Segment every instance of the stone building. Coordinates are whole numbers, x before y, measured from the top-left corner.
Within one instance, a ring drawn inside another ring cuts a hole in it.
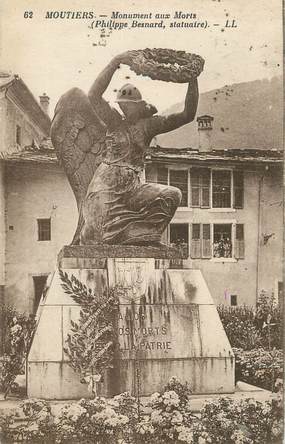
[[[189,256],[184,266],[201,269],[215,302],[235,305],[244,303],[254,305],[261,291],[274,292],[277,298],[282,286],[282,154],[274,150],[214,150],[211,143],[212,116],[202,116],[197,120],[200,140],[198,149],[184,149],[152,147],[146,157],[146,180],[172,184],[179,187],[182,192],[182,202],[165,236],[165,240],[185,248]],[[1,287],[7,303],[15,305],[21,311],[35,312],[45,281],[56,265],[57,254],[63,245],[69,244],[73,236],[77,220],[77,209],[75,199],[64,173],[58,163],[52,146],[47,138],[51,122],[47,114],[48,96],[42,96],[42,108],[20,78],[14,77],[2,79],[0,105],[1,124],[0,201],[1,214],[0,223],[0,240],[1,246],[0,269]]]
[[[276,150],[237,149],[215,150],[211,145],[212,116],[202,116],[198,118],[199,144],[197,149],[185,149],[154,147],[146,157],[146,180],[168,184],[178,187],[182,190],[182,201],[165,235],[164,239],[185,249],[189,258],[185,261],[188,267],[200,269],[216,302],[232,305],[243,304],[255,305],[261,292],[265,291],[268,295],[274,293],[276,300],[282,298],[283,208],[283,157],[281,152]]]
[[[29,149],[36,150],[46,140],[49,134],[51,121],[47,113],[48,95],[42,95],[39,104],[22,79],[17,76],[4,72],[0,72],[0,277],[1,301],[7,288],[13,289],[13,283],[21,274],[21,267],[27,266],[21,252],[26,248],[29,252],[29,233],[22,222],[22,214],[29,210],[28,205],[29,200],[36,203],[36,196],[31,189],[28,197],[24,194],[27,183],[17,168],[10,168],[7,159],[12,155]],[[24,283],[18,283],[23,290],[17,299],[20,307],[28,308],[27,303],[23,301],[26,296]],[[11,184],[16,176],[21,183],[20,187],[16,190],[12,189]],[[10,215],[10,203],[14,199],[16,212]],[[15,263],[20,263],[20,268],[13,267]],[[9,302],[9,291],[7,297]]]

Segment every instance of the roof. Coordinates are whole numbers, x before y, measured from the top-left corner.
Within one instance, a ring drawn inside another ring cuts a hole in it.
[[[283,163],[283,151],[279,151],[275,149],[268,150],[248,149],[214,149],[209,152],[199,152],[199,150],[190,148],[169,148],[156,146],[147,152],[146,160],[155,162],[159,161],[178,162],[185,161],[183,162],[197,161],[218,162],[216,161],[246,163]]]
[[[52,164],[57,164],[58,160],[56,156],[56,153],[50,139],[44,139],[39,146],[34,145],[30,146],[26,146],[25,148],[15,152],[11,153],[1,153],[1,158],[5,161],[16,163],[29,163]]]
[[[182,161],[187,163],[192,161],[221,162],[256,163],[264,163],[283,164],[283,152],[276,150],[238,149],[214,150],[210,152],[200,152],[196,149],[186,148],[176,149],[178,148],[168,148],[156,146],[150,148],[147,152],[145,159],[148,162],[173,162],[177,163]],[[28,162],[56,164],[58,162],[55,151],[50,139],[45,139],[40,146],[29,146],[17,152],[3,154],[2,158],[7,161],[12,162]]]
[[[9,73],[4,71],[0,71],[0,91],[6,91],[6,97],[7,97],[15,101],[29,116],[33,121],[41,130],[47,138],[49,136],[51,121],[49,117],[43,110],[38,102],[32,93],[27,86],[19,76],[14,74]]]

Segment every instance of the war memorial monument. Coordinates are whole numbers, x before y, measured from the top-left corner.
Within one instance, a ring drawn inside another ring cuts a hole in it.
[[[115,57],[98,76],[87,95],[77,88],[72,89],[62,96],[57,105],[52,125],[51,136],[58,158],[65,171],[76,198],[79,216],[77,228],[71,245],[63,247],[58,257],[58,264],[38,311],[38,325],[28,359],[28,397],[48,399],[74,399],[91,396],[70,365],[65,349],[71,326],[80,317],[80,305],[63,289],[62,275],[76,278],[96,295],[98,301],[115,288],[122,289],[118,294],[118,316],[116,326],[117,344],[112,367],[106,370],[101,383],[101,393],[108,397],[126,391],[135,393],[137,389],[136,373],[139,368],[141,395],[148,395],[161,389],[172,375],[184,382],[189,382],[194,393],[234,393],[234,357],[206,282],[199,269],[183,269],[183,253],[162,243],[161,238],[181,201],[181,191],[175,187],[144,181],[144,157],[154,136],[171,131],[194,120],[199,96],[197,79],[205,62],[198,55],[166,49],[148,49],[127,52]],[[126,84],[117,91],[117,102],[123,114],[110,107],[103,95],[120,64],[127,64],[138,74],[146,75],[154,80],[188,83],[184,111],[173,115],[159,116],[155,107],[145,102],[139,90],[133,84]]]

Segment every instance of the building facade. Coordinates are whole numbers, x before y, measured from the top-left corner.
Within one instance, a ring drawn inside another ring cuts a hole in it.
[[[9,225],[9,202],[13,199],[20,202],[18,210],[25,212],[25,204],[23,191],[25,187],[25,181],[22,182],[20,187],[17,192],[12,190],[10,180],[13,176],[18,174],[14,169],[10,170],[8,165],[7,160],[11,155],[19,153],[29,148],[33,150],[38,149],[40,145],[44,143],[49,134],[51,121],[47,113],[47,104],[48,98],[45,94],[42,99],[46,106],[45,111],[30,91],[21,78],[16,75],[12,75],[5,72],[0,72],[0,187],[0,299],[3,303],[4,296],[7,288],[11,287],[11,283],[9,271],[11,263],[10,249],[14,250],[14,255],[21,257],[21,251],[26,234],[23,227],[21,227],[21,241],[18,248],[9,237],[10,232],[14,229],[12,224]],[[25,296],[22,295],[19,300]]]
[[[182,192],[182,201],[165,235],[165,240],[172,244],[180,245],[186,252],[188,256],[185,266],[201,270],[216,303],[221,303],[233,305],[242,304],[255,305],[262,290],[269,294],[274,293],[277,299],[282,289],[283,202],[282,187],[282,155],[277,152],[261,152],[254,150],[235,150],[204,152],[192,150],[179,150],[165,149],[157,147],[149,156],[146,172],[146,180],[163,183],[179,187]]]

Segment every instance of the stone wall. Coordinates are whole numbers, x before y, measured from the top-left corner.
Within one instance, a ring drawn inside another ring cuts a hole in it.
[[[47,274],[53,271],[55,266],[57,255],[62,246],[71,242],[77,221],[77,211],[75,199],[65,176],[58,166],[50,166],[31,163],[27,165],[14,164],[7,167],[6,172],[7,202],[6,274],[6,301],[15,305],[19,310],[32,311],[34,298],[33,276]],[[51,241],[38,241],[37,218],[51,218]]]
[[[283,217],[283,191],[282,184],[283,180],[282,171],[273,171],[269,168],[261,180],[260,187],[261,208],[260,213],[260,252],[258,272],[258,291],[266,290],[269,293],[274,292],[277,299],[278,289],[278,280],[280,283],[283,279]]]

